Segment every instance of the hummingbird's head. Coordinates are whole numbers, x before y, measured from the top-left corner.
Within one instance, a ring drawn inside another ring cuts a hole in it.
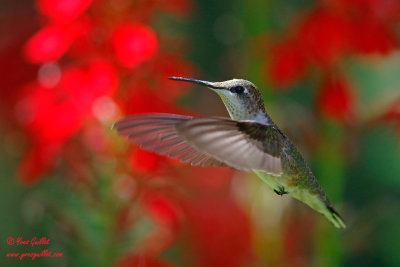
[[[264,103],[261,94],[254,84],[246,80],[240,79],[234,79],[221,82],[211,82],[187,78],[175,77],[170,77],[171,80],[186,81],[206,86],[211,89],[219,95],[226,107],[232,119],[243,120],[253,119],[261,112],[265,113]]]

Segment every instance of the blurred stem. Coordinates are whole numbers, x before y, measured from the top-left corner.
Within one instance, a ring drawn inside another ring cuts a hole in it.
[[[325,122],[322,124],[321,139],[315,162],[315,174],[328,196],[334,206],[338,209],[338,205],[342,196],[343,192],[344,179],[345,175],[344,168],[344,157],[342,154],[342,147],[344,139],[344,133],[342,125]],[[335,228],[326,222],[326,219],[321,217],[317,225],[317,229],[314,242],[315,254],[314,261],[314,266],[339,266],[341,261],[341,255],[340,236],[341,230]]]
[[[224,48],[216,39],[213,32],[215,22],[218,17],[225,12],[229,12],[230,6],[223,2],[206,0],[196,2],[196,17],[193,19],[190,31],[191,38],[194,45],[191,55],[191,59],[198,65],[203,72],[201,76],[208,77],[204,79],[213,80],[218,79],[220,74],[220,67],[218,63],[223,54]]]

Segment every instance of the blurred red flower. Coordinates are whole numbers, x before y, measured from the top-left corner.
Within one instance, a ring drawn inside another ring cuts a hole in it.
[[[170,267],[174,266],[161,260],[157,259],[153,256],[144,254],[138,254],[140,255],[134,254],[129,254],[131,255],[127,255],[118,261],[116,265],[118,267]]]
[[[282,43],[273,48],[270,52],[271,56],[271,61],[269,67],[269,76],[272,82],[278,85],[284,85],[288,86],[293,84],[301,78],[305,71],[306,67],[306,61],[305,52],[299,44],[297,40],[289,40]]]
[[[149,59],[154,56],[157,51],[158,45],[157,38],[155,34],[151,28],[145,25],[137,23],[132,24],[125,24],[118,27],[113,34],[112,41],[117,58],[120,64],[125,67],[135,67],[141,63]]]
[[[133,151],[130,156],[130,160],[129,161],[133,171],[143,174],[149,173],[147,174],[155,173],[160,169],[161,165],[161,163],[164,159],[164,158],[154,153],[150,152],[147,151],[137,147],[133,149]]]
[[[77,38],[86,34],[90,28],[90,21],[87,19],[81,19],[67,25],[62,25],[50,24],[42,28],[27,41],[24,48],[25,57],[28,62],[36,64],[50,62],[59,60],[67,51],[71,45]]]
[[[119,80],[119,77],[117,76],[117,72],[113,65],[103,60],[104,61],[96,61],[92,63],[88,66],[87,74],[87,78],[89,86],[89,91],[91,91],[96,97],[102,95],[113,95],[117,89]]]
[[[20,162],[17,168],[17,176],[21,182],[25,185],[32,185],[36,183],[40,179],[44,172],[48,171],[53,167],[58,156],[60,152],[60,147],[57,145],[50,145],[43,144],[39,145],[35,145],[29,148],[25,155]]]
[[[91,4],[92,0],[66,0],[68,1],[62,0],[37,0],[36,5],[39,12],[44,15],[51,19],[52,22],[57,23],[67,23],[71,22],[79,17]]]
[[[171,199],[159,193],[152,192],[147,195],[145,199],[144,204],[147,210],[150,215],[157,223],[165,225],[171,227],[176,227],[178,222],[178,213],[176,205],[171,201]]]
[[[177,15],[182,15],[180,16],[188,15],[190,12],[192,8],[192,4],[191,1],[187,0],[158,0],[158,1],[164,9],[168,11]]]
[[[355,23],[354,28],[354,33],[350,38],[351,42],[352,40],[353,50],[361,54],[370,54],[374,53],[383,54],[387,54],[393,50],[398,45],[393,33],[384,25],[380,23],[372,18],[365,16],[361,16]]]
[[[400,136],[400,99],[396,99],[383,113],[383,114],[377,119],[382,120],[385,122],[394,122],[397,126],[397,131]]]
[[[40,63],[58,60],[67,50],[73,40],[73,36],[68,30],[68,29],[62,26],[52,25],[45,27],[40,30],[27,41],[25,48],[25,55],[27,60],[32,63]]]
[[[300,44],[307,54],[310,61],[318,66],[327,67],[337,63],[340,57],[349,50],[349,39],[351,35],[351,26],[345,17],[344,17],[338,13],[322,9],[316,9],[309,16],[299,30],[298,36]]]
[[[311,244],[314,231],[315,223],[313,220],[314,218],[310,216],[306,213],[295,213],[285,224],[283,228],[283,239],[284,259],[285,263],[289,266],[307,266],[307,257]]]
[[[400,123],[400,99],[397,99],[392,103],[383,115],[383,119],[386,120],[399,120]]]
[[[320,0],[321,4],[326,6],[328,8],[337,10],[341,12],[346,12],[353,15],[354,19],[355,18],[360,15],[364,15],[377,19],[382,22],[391,22],[400,18],[400,2],[397,0]]]
[[[92,115],[92,106],[97,98],[108,95],[112,95],[116,89],[118,84],[118,78],[114,69],[109,63],[97,61],[90,64],[85,68],[67,68],[62,71],[61,78],[56,84],[54,88],[45,88],[37,83],[33,83],[25,88],[16,109],[16,114],[22,127],[28,131],[31,137],[37,152],[45,151],[47,147],[61,146],[72,136],[79,133],[83,120]],[[28,154],[25,156],[23,166],[36,165],[35,172],[29,171],[23,171],[25,177],[31,173],[33,179],[40,174],[40,168],[44,172],[46,168],[39,166],[50,165],[50,159],[44,155],[46,164],[35,164],[36,159]]]
[[[339,77],[329,78],[324,81],[318,93],[316,98],[318,111],[325,117],[339,122],[343,122],[349,119],[353,115],[354,107],[354,97],[352,92],[348,84],[344,79]]]
[[[268,72],[270,80],[279,85],[292,85],[300,79],[306,67],[311,66],[317,67],[319,71],[324,72],[336,65],[346,56],[369,54],[386,54],[394,50],[399,44],[395,34],[395,29],[388,18],[382,14],[386,14],[392,18],[400,17],[400,4],[391,0],[381,1],[369,0],[365,1],[341,0],[324,0],[320,6],[313,10],[299,22],[295,20],[296,24],[291,26],[293,30],[292,36],[286,37],[287,41],[280,42],[267,53],[270,59]]]
[[[139,82],[132,86],[130,91],[124,98],[125,106],[125,110],[126,114],[134,114],[154,112],[169,113],[173,113],[179,111],[179,107],[176,107],[172,99],[165,97],[165,93],[160,92],[165,88],[154,88],[150,86],[147,83]]]
[[[17,107],[16,114],[19,118],[21,125],[27,129],[32,135],[36,142],[44,143],[54,143],[58,144],[62,143],[72,134],[79,130],[80,126],[79,112],[73,107],[68,95],[44,88],[35,84],[27,88],[30,92],[21,99]]]
[[[216,266],[252,266],[252,252],[250,224],[249,219],[227,194],[215,191],[207,191],[203,188],[204,191],[190,201],[184,203],[184,212],[189,223],[187,231],[193,243],[194,260],[196,266],[205,266],[209,267]]]

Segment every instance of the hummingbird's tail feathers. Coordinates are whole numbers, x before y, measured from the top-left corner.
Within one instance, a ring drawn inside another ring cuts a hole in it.
[[[322,214],[337,228],[344,228],[346,227],[341,217],[337,211],[333,207],[322,191],[322,194],[317,194],[308,190],[302,190],[296,189],[289,190],[289,194],[293,197],[301,201],[309,206],[313,209]]]
[[[335,227],[340,228],[346,228],[346,226],[342,218],[338,212],[334,209],[332,205],[328,205],[325,207],[329,210],[331,218],[333,219],[329,220],[335,225]],[[327,218],[329,219],[329,217]]]

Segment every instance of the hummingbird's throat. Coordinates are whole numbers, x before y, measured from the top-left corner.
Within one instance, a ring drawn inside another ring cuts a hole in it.
[[[259,108],[258,106],[238,98],[233,98],[228,96],[223,93],[216,91],[218,95],[219,95],[228,111],[229,114],[232,119],[237,120],[255,120],[256,118],[265,117],[262,115],[266,115],[264,110]]]

